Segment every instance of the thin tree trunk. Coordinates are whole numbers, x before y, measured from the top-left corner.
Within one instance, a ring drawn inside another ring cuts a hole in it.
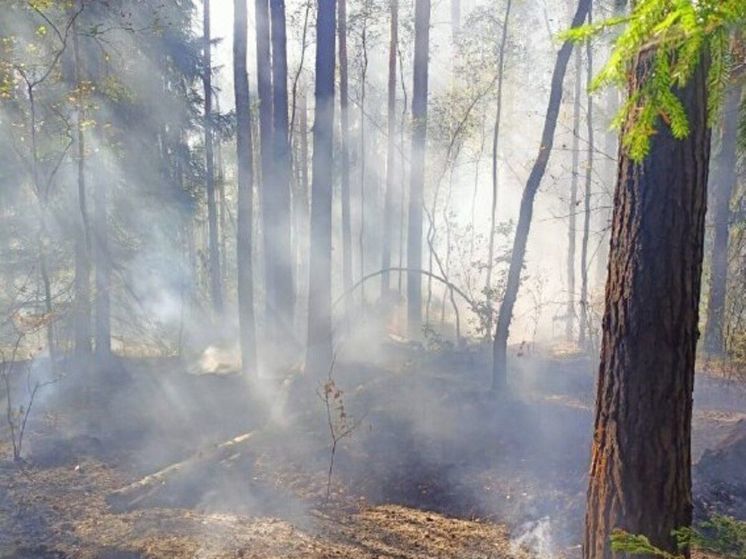
[[[273,323],[280,328],[274,332],[273,340],[280,340],[283,332],[292,331],[295,302],[295,288],[293,278],[291,235],[291,196],[290,192],[291,158],[289,141],[287,67],[286,21],[284,0],[270,0],[271,18],[273,110],[273,149],[274,169],[272,191],[273,220],[269,223],[265,223],[265,231],[270,235],[273,251],[267,264],[267,290]]]
[[[492,154],[492,193],[487,266],[485,288],[487,319],[485,334],[488,340],[492,335],[493,323],[493,307],[492,280],[494,260],[498,194],[498,157],[499,139],[502,116],[502,105],[505,65],[505,56],[508,34],[509,19],[512,6],[512,0],[507,0],[499,53],[497,87],[497,109],[493,131]]]
[[[576,264],[577,212],[578,200],[580,145],[580,114],[581,110],[580,99],[582,92],[582,52],[580,48],[575,48],[575,70],[573,104],[572,152],[571,185],[568,206],[568,248],[566,265],[567,277],[567,299],[565,329],[565,337],[568,341],[574,339],[575,321],[575,300],[576,278],[575,272]]]
[[[246,0],[234,0],[234,36],[233,40],[234,74],[234,89],[237,125],[237,173],[238,195],[237,238],[237,284],[240,346],[242,359],[242,370],[245,375],[256,374],[257,361],[253,282],[252,250],[253,240],[253,147],[250,94],[247,69],[247,31],[248,21]]]
[[[94,221],[93,228],[94,232],[93,253],[95,268],[95,322],[95,356],[99,365],[105,365],[111,355],[111,313],[110,308],[111,264],[108,245],[108,218],[107,214],[108,198],[108,186],[104,179],[100,178],[95,181],[94,196]]]
[[[703,247],[710,135],[707,123],[707,64],[702,60],[688,85],[676,93],[686,109],[692,130],[685,140],[676,140],[664,124],[651,139],[651,151],[642,163],[635,163],[621,150],[615,196],[600,366],[597,387],[596,414],[588,494],[584,552],[584,559],[606,559],[614,556],[609,541],[612,530],[621,529],[648,537],[653,544],[672,553],[678,551],[673,530],[691,525],[692,516],[691,473],[691,419]],[[640,54],[630,78],[630,95],[648,78],[652,58],[656,53],[651,49]]]
[[[595,147],[595,142],[593,126],[593,100],[590,93],[593,77],[593,55],[591,42],[588,41],[586,51],[587,64],[586,81],[586,88],[588,92],[586,100],[587,148],[583,206],[583,213],[584,217],[581,247],[581,266],[580,315],[579,334],[578,341],[581,349],[586,349],[586,345],[592,336],[590,329],[589,313],[588,280],[588,251],[590,232],[592,184],[593,172],[593,162]],[[588,15],[588,22],[592,24],[592,7]]]
[[[397,56],[399,65],[400,81],[402,92],[402,107],[399,130],[399,153],[400,157],[399,180],[400,198],[399,215],[399,251],[398,258],[399,268],[403,270],[405,251],[405,236],[407,229],[407,190],[404,186],[406,183],[406,159],[404,146],[406,129],[408,100],[404,70],[404,65],[403,56],[397,42]],[[404,275],[403,271],[399,271],[398,276],[398,283],[397,287],[399,296],[403,295],[403,283]]]
[[[361,88],[361,93],[359,106],[360,124],[360,195],[359,200],[360,224],[358,240],[358,248],[360,264],[360,277],[365,276],[365,233],[366,197],[367,149],[366,145],[365,114],[366,86],[368,60],[367,45],[367,13],[363,17],[361,36],[362,58],[362,64],[360,80]],[[363,284],[360,289],[361,295],[361,303],[365,307],[365,287]]]
[[[297,304],[296,320],[299,324],[298,328],[301,329],[300,321],[305,319],[305,313],[301,313],[300,309],[307,309],[308,272],[309,204],[308,148],[307,102],[305,84],[299,97],[298,110],[299,116],[298,120],[300,147],[299,161],[297,162],[299,174],[295,193],[293,198],[294,208],[294,229],[296,233],[296,238],[294,243],[296,252]]]
[[[394,204],[396,184],[396,167],[395,163],[396,155],[396,72],[398,37],[398,0],[390,0],[390,34],[388,66],[387,131],[386,188],[384,200],[384,214],[382,248],[382,269],[388,269],[391,265],[391,249],[394,220]],[[390,275],[387,271],[381,278],[381,297],[385,298],[390,288]]]
[[[412,116],[413,124],[408,228],[407,267],[411,270],[419,270],[422,266],[422,226],[427,116],[430,7],[430,0],[415,0],[415,47],[413,73],[413,87]],[[421,274],[408,271],[407,278],[408,325],[410,338],[419,338],[421,334],[422,306],[421,289]]]
[[[738,116],[741,100],[742,90],[740,86],[732,85],[727,93],[717,155],[713,163],[711,184],[713,192],[712,197],[713,227],[714,231],[712,251],[710,261],[710,283],[708,295],[707,316],[704,339],[704,348],[707,354],[714,356],[722,355],[726,347],[723,333],[727,287],[730,214],[730,201],[737,183],[737,156]]]
[[[223,301],[220,262],[218,219],[216,203],[212,121],[212,76],[210,14],[210,0],[204,0],[203,13],[203,68],[204,110],[204,132],[206,167],[206,182],[208,221],[208,259],[211,297],[215,312],[220,316],[223,311]]]
[[[352,285],[352,239],[350,193],[349,131],[349,106],[348,73],[346,0],[339,0],[337,30],[339,42],[340,108],[341,134],[340,133],[341,177],[340,193],[341,199],[342,225],[342,263],[343,289],[348,290]],[[349,301],[346,300],[345,314],[349,319]]]
[[[563,92],[563,83],[567,68],[573,49],[572,43],[566,41],[558,52],[553,72],[549,99],[541,141],[538,154],[526,184],[521,201],[519,216],[511,257],[504,298],[500,306],[493,348],[493,370],[492,389],[498,392],[507,388],[507,343],[512,316],[520,285],[520,277],[525,258],[526,248],[533,212],[533,203],[547,167],[554,143],[554,135],[557,125]],[[576,27],[584,21],[590,8],[591,0],[579,0],[578,7],[575,13],[571,26]]]
[[[85,106],[85,95],[82,76],[83,72],[78,33],[74,23],[72,32],[73,50],[74,78],[77,92],[76,99],[76,110],[77,170],[77,193],[79,214],[80,220],[75,242],[75,314],[74,323],[75,351],[80,356],[89,355],[92,349],[90,296],[91,292],[90,279],[91,269],[90,254],[91,250],[87,203],[85,164],[86,150],[84,126],[86,117]]]
[[[315,120],[313,128],[313,143],[310,264],[308,334],[307,351],[305,367],[307,373],[318,377],[328,371],[332,358],[331,273],[332,224],[334,93],[335,54],[335,0],[319,0],[317,11],[317,28],[315,98]]]

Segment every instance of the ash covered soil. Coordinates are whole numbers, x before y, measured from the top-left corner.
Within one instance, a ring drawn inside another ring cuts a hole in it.
[[[329,416],[324,403],[324,378],[312,382],[297,374],[250,387],[238,374],[193,374],[180,360],[121,360],[106,375],[72,371],[37,397],[25,435],[23,468],[6,460],[0,463],[0,558],[99,558],[108,559],[220,557],[285,558],[470,558],[575,557],[579,552],[592,421],[594,364],[584,357],[537,354],[514,357],[511,371],[512,397],[490,395],[487,356],[477,351],[434,353],[389,348],[374,366],[370,355],[341,356],[334,367]],[[743,384],[700,374],[696,387],[693,448],[696,461],[726,440],[746,417]],[[745,518],[746,487],[722,472],[714,476],[694,468],[697,513],[722,512]],[[351,432],[337,443],[330,486],[328,482],[331,443],[330,420],[337,433]],[[5,459],[12,454],[4,431],[0,451]]]

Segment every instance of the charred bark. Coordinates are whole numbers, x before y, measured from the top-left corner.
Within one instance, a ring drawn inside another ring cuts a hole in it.
[[[652,138],[650,153],[641,164],[633,162],[621,149],[614,205],[600,366],[597,387],[596,414],[587,504],[584,555],[585,559],[613,558],[609,538],[614,528],[647,536],[653,544],[672,553],[677,550],[672,530],[690,525],[692,517],[691,475],[691,426],[695,355],[698,333],[698,320],[710,138],[707,122],[707,66],[703,61],[687,86],[676,92],[688,112],[692,132],[685,140],[676,140],[664,124]],[[629,83],[633,93],[647,77],[653,50],[641,53]]]

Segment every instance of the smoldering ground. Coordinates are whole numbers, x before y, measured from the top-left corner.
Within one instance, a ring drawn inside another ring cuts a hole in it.
[[[310,380],[299,376],[265,379],[261,390],[237,374],[194,374],[194,365],[177,359],[121,360],[122,378],[101,384],[71,372],[39,401],[29,424],[28,455],[32,477],[50,468],[80,472],[79,479],[123,518],[161,510],[192,510],[199,514],[279,519],[314,537],[325,537],[328,514],[351,514],[380,505],[401,505],[457,518],[508,523],[515,542],[541,556],[574,555],[582,529],[586,476],[592,424],[593,366],[588,358],[557,358],[544,354],[514,355],[511,380],[516,394],[510,399],[497,398],[484,389],[490,384],[485,350],[445,350],[439,356],[389,340],[374,342],[367,336],[364,347],[340,347],[331,375],[334,385],[330,417],[323,401],[328,378]],[[744,396],[724,381],[702,379],[696,388],[695,457],[727,435],[736,420],[746,414]],[[331,445],[330,422],[340,431],[351,425],[349,436],[342,437],[335,451],[331,485],[327,487]],[[102,470],[117,481],[98,489],[85,475]],[[30,528],[7,521],[8,537],[24,537]],[[59,513],[49,509],[35,511],[48,522],[59,522]],[[19,495],[5,493],[6,507]]]

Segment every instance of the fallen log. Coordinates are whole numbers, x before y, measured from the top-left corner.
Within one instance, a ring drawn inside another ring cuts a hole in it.
[[[114,512],[122,512],[134,509],[155,506],[193,506],[199,503],[204,493],[218,481],[223,481],[239,474],[239,470],[245,474],[253,461],[251,450],[262,438],[262,431],[246,433],[219,444],[199,451],[182,461],[173,464],[113,492],[107,496],[107,502]],[[238,468],[245,465],[247,469]]]

